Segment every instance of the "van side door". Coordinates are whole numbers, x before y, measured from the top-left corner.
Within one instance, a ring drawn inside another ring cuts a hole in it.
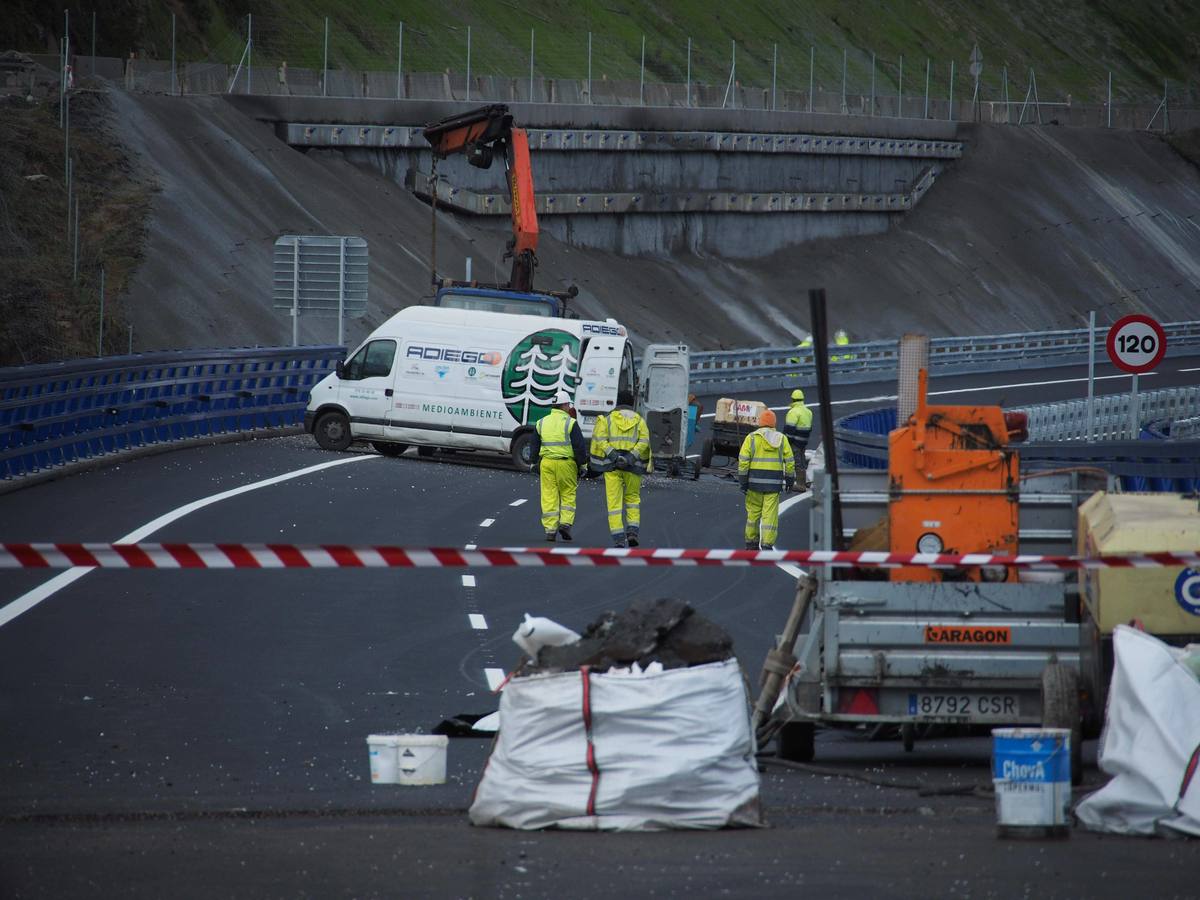
[[[397,342],[392,339],[378,339],[367,342],[344,364],[344,377],[340,378],[339,399],[350,415],[352,433],[357,437],[382,436],[385,422],[393,401],[392,372],[396,356]]]

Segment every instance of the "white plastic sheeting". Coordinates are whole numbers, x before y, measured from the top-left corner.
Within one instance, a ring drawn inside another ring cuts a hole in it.
[[[650,830],[761,825],[758,776],[746,685],[736,659],[718,663],[637,674],[569,672],[513,678],[501,695],[499,732],[469,813],[473,824],[529,829],[552,827],[607,830]]]
[[[1076,816],[1089,829],[1131,835],[1152,835],[1160,825],[1200,836],[1200,772],[1195,771],[1200,754],[1200,681],[1181,660],[1183,653],[1136,629],[1119,625],[1114,632],[1115,664],[1099,758],[1100,769],[1113,776],[1112,781],[1077,805]]]

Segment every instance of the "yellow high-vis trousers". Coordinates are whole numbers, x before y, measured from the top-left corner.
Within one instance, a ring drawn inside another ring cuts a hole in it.
[[[539,465],[540,475],[542,522],[544,529],[547,534],[557,531],[559,525],[573,525],[575,518],[575,509],[578,479],[578,466],[573,459],[542,458]]]
[[[640,527],[640,493],[642,476],[631,472],[618,470],[605,472],[604,476],[609,530],[614,537],[624,535],[627,531],[637,535]]]
[[[779,502],[779,493],[748,490],[745,495],[745,501],[747,517],[745,529],[745,541],[753,543],[760,542],[772,546],[776,543],[778,532]],[[760,521],[761,523],[761,539],[760,536]]]

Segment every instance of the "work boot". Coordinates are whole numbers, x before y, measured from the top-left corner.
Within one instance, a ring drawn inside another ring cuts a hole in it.
[[[625,537],[622,535],[613,535],[613,543],[614,547],[619,548],[625,548],[628,546]]]
[[[554,543],[556,541],[557,533],[554,531],[546,532],[545,537],[546,542]]]
[[[629,531],[626,535],[629,547],[639,547],[639,536],[637,532]]]
[[[558,529],[558,533],[564,541],[569,542],[573,540],[571,533],[571,525],[561,524]]]
[[[750,541],[746,541],[745,546],[745,550],[758,550],[759,548],[758,543]]]

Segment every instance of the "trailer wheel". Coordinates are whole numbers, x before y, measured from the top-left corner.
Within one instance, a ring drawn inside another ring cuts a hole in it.
[[[322,449],[333,451],[344,451],[349,448],[353,440],[348,417],[343,412],[331,411],[323,414],[317,420],[314,427],[314,436],[317,442]]]
[[[1043,669],[1041,686],[1042,708],[1042,725],[1046,728],[1061,728],[1070,730],[1070,753],[1071,783],[1076,786],[1082,783],[1082,723],[1080,711],[1079,674],[1074,668],[1058,663],[1051,663]]]
[[[691,460],[691,478],[693,481],[698,480],[701,470],[701,466],[699,460]]]
[[[397,457],[403,454],[408,448],[407,444],[401,443],[377,441],[371,443],[375,450],[382,455],[389,457]]]
[[[526,431],[516,436],[511,443],[510,452],[514,465],[525,472],[529,470],[534,461],[532,457],[532,445],[534,437],[533,432]]]
[[[668,473],[670,477],[679,477],[680,471],[680,464],[678,459],[672,458],[668,463]]]
[[[901,723],[900,734],[903,748],[905,752],[912,752],[915,745],[915,726],[912,722]]]
[[[780,729],[777,739],[778,756],[786,760],[800,762],[812,762],[814,755],[815,724],[808,722],[789,722]]]
[[[710,467],[714,453],[714,444],[713,440],[710,436],[703,443],[700,457],[699,466],[703,468]]]

